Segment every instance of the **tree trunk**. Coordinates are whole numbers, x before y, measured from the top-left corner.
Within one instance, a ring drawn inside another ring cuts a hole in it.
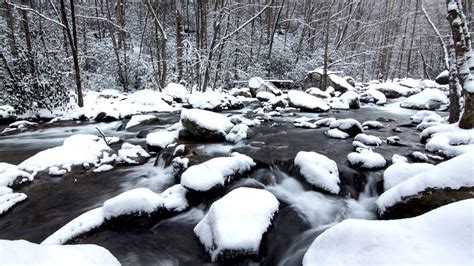
[[[17,58],[18,56],[18,52],[15,38],[14,29],[15,29],[14,20],[11,7],[7,2],[4,2],[5,11],[5,15],[7,22],[8,30],[6,31],[11,53],[13,57]]]
[[[183,73],[183,39],[182,34],[183,30],[182,23],[182,18],[181,14],[182,6],[180,2],[181,1],[177,1],[176,5],[176,67],[177,71],[176,80],[178,82],[182,79]]]

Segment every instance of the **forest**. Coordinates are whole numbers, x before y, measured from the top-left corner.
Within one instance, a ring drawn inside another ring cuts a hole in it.
[[[0,0],[0,213],[0,265],[305,265],[472,265],[474,254],[474,54],[472,46],[473,0],[65,0]]]

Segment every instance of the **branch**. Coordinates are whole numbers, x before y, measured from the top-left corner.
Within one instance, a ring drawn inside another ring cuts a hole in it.
[[[93,19],[107,22],[108,23],[119,29],[121,31],[127,33],[127,31],[125,29],[109,20],[109,19],[102,17],[93,17],[81,15],[77,15],[74,17],[78,17],[88,19]]]
[[[165,41],[167,40],[167,37],[162,25],[159,20],[155,11],[152,5],[151,4],[150,0],[146,0],[146,3],[151,11],[152,14],[155,22],[157,25],[160,32],[162,36]]]
[[[53,19],[47,17],[35,10],[26,6],[14,4],[8,1],[5,2],[13,7],[13,8],[18,9],[25,11],[31,12],[44,19],[60,26],[64,28],[65,28],[65,25]]]
[[[267,8],[273,4],[273,0],[268,4],[267,4],[264,8],[251,18],[229,34],[223,37],[220,41],[213,49],[216,51],[218,47],[219,47],[228,39],[237,33],[250,23],[261,15]]]
[[[421,9],[425,17],[433,30],[437,36],[439,40],[443,50],[443,55],[444,59],[445,69],[449,70],[449,54],[447,50],[446,45],[441,35],[436,27],[430,18],[427,12],[424,7],[423,2],[422,0],[421,3]]]

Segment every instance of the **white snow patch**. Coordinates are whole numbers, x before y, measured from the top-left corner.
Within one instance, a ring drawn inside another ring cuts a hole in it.
[[[330,129],[324,134],[327,136],[331,138],[342,139],[344,139],[349,138],[349,134],[346,133],[342,131],[337,128],[332,128],[334,129]]]
[[[101,165],[92,171],[95,172],[96,172],[96,173],[109,171],[113,169],[113,166],[109,164],[103,164]]]
[[[18,203],[23,201],[27,199],[27,195],[23,193],[13,193],[11,190],[9,191],[2,189],[2,193],[3,195],[0,194],[0,215],[6,212]]]
[[[250,130],[248,126],[244,124],[237,124],[239,125],[235,125],[226,136],[226,139],[228,142],[237,143],[241,141],[250,137]]]
[[[372,135],[368,135],[363,133],[359,133],[361,134],[356,135],[354,139],[354,141],[359,141],[364,144],[366,145],[373,146],[379,146],[382,144],[382,140],[378,137]]]
[[[431,169],[435,167],[434,165],[426,163],[412,163],[412,164],[404,162],[398,162],[400,163],[395,163],[387,168],[383,173],[384,185],[384,190],[387,190],[399,184],[420,173]]]
[[[350,153],[347,157],[350,164],[354,166],[358,166],[362,168],[369,169],[383,168],[386,164],[386,161],[383,156],[378,153],[374,152],[371,150],[362,149],[360,153],[358,152],[354,152]]]
[[[436,104],[441,104],[441,109],[445,105],[449,105],[449,101],[446,95],[441,91],[437,89],[426,89],[421,92],[417,94],[411,96],[406,99],[400,103],[400,106],[404,108],[425,109],[433,109]]]
[[[163,204],[166,209],[179,212],[185,210],[189,205],[186,199],[186,197],[187,189],[185,188],[180,184],[176,184],[162,192],[161,195],[163,199]]]
[[[222,135],[226,135],[234,126],[230,120],[224,115],[209,111],[197,109],[183,109],[181,112],[181,120],[187,120],[192,121],[201,127],[209,130],[218,132],[222,134]]]
[[[159,208],[163,206],[163,198],[159,195],[146,188],[138,188],[125,192],[115,197],[104,202],[103,207],[103,213],[106,220],[123,215],[127,214],[138,213],[140,214],[147,213],[149,214],[155,211]]]
[[[295,107],[307,109],[307,110],[328,111],[331,107],[325,102],[321,99],[311,95],[302,91],[292,90],[291,89],[288,93],[288,99],[291,105]]]
[[[130,121],[126,124],[125,129],[128,129],[135,126],[139,125],[144,122],[156,119],[156,116],[152,115],[135,115],[131,117]]]
[[[179,132],[179,130],[169,131],[161,130],[163,131],[153,132],[148,134],[147,133],[146,140],[147,145],[154,147],[159,147],[164,150],[167,146],[176,142],[178,138]]]

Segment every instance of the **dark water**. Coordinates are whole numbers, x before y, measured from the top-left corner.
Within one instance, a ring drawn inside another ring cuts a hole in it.
[[[345,174],[355,172],[364,177],[364,184],[358,188],[356,199],[330,196],[314,191],[299,180],[288,175],[275,166],[264,171],[256,172],[250,176],[258,180],[265,175],[275,176],[276,183],[267,187],[280,201],[283,207],[276,216],[272,226],[262,241],[261,257],[231,262],[234,264],[299,265],[308,247],[319,234],[329,227],[347,218],[375,219],[374,206],[377,182],[381,177],[381,171],[356,171],[347,166],[347,154],[352,151],[352,139],[342,140],[330,139],[323,135],[327,128],[315,129],[296,129],[291,123],[296,117],[282,116],[251,129],[255,132],[252,138],[239,145],[198,143],[190,145],[194,152],[190,159],[193,164],[206,159],[227,154],[233,149],[269,165],[276,165],[279,161],[292,160],[299,150],[314,151],[325,155],[337,162],[340,170]],[[152,159],[146,165],[132,167],[117,167],[110,172],[69,174],[62,177],[37,176],[33,183],[18,190],[27,194],[28,199],[0,218],[0,239],[24,239],[38,243],[79,215],[100,205],[106,200],[132,188],[144,186],[159,192],[175,182],[167,178],[162,167],[154,167]],[[211,262],[192,230],[204,215],[209,205],[201,204],[184,213],[145,228],[105,229],[75,241],[75,243],[91,243],[103,246],[111,251],[124,265],[175,265],[180,264],[191,265]],[[0,138],[0,161],[17,164],[41,150],[60,145],[65,138],[73,134],[84,133],[96,134],[96,125],[108,136],[118,136],[132,143],[143,143],[143,139],[135,138],[139,129],[164,128],[178,121],[178,115],[164,115],[158,124],[136,129],[132,132],[116,131],[121,122],[107,124],[72,126],[45,129]],[[395,153],[405,156],[415,150],[423,150],[414,128],[400,126],[410,122],[409,117],[414,111],[396,111],[377,108],[365,108],[355,111],[343,111],[324,115],[339,118],[355,118],[361,122],[383,118],[392,118],[391,122],[382,122],[386,127],[379,130],[367,130],[366,134],[376,135],[383,139],[397,134],[408,147],[397,147],[384,144],[375,150],[388,159]],[[396,133],[391,130],[399,127],[403,133]],[[316,114],[302,113],[297,116],[311,116]]]

